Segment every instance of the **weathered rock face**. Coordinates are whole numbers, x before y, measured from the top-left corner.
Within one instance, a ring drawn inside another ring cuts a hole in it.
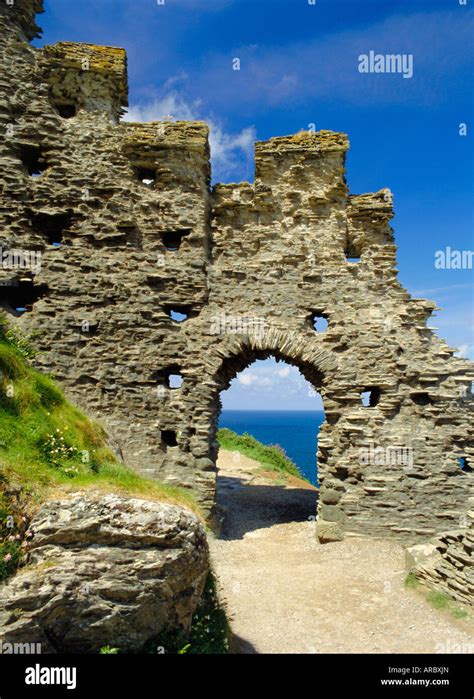
[[[470,527],[448,531],[439,535],[433,544],[417,545],[407,550],[407,566],[416,576],[419,580],[431,587],[447,594],[461,602],[474,605],[474,512],[471,512],[469,517]]]
[[[126,104],[126,61],[121,49],[65,43],[35,51],[25,40],[32,35],[33,0],[17,0],[12,8],[0,5],[1,40],[0,127],[6,135],[0,149],[1,244],[5,250],[41,251],[41,270],[2,270],[1,302],[15,315],[17,307],[27,307],[18,322],[34,333],[43,352],[37,364],[63,382],[72,398],[103,420],[121,446],[127,463],[155,477],[194,489],[205,509],[212,510],[215,490],[216,427],[220,408],[219,396],[236,374],[255,359],[274,356],[297,366],[323,397],[327,420],[320,433],[318,455],[321,492],[319,516],[325,540],[341,537],[343,530],[400,537],[409,542],[458,525],[472,495],[473,472],[459,468],[459,457],[474,461],[471,381],[474,377],[472,363],[453,357],[453,351],[426,326],[435,303],[410,297],[397,279],[396,248],[390,223],[393,202],[389,190],[350,196],[345,179],[346,135],[332,132],[305,133],[256,144],[256,183],[216,185],[211,192],[207,126],[200,122],[119,123],[120,108]],[[315,331],[312,321],[320,315],[329,321],[326,332]],[[369,406],[362,405],[361,392],[371,393]],[[181,374],[183,384],[176,389],[172,375]],[[173,310],[186,317],[179,323]]]
[[[31,524],[33,535],[29,565],[0,586],[0,640],[4,643],[41,643],[42,653],[66,652],[77,653],[98,652],[104,645],[112,645],[126,652],[136,652],[165,629],[187,629],[200,598],[209,566],[205,531],[195,515],[182,507],[151,501],[114,495],[87,493],[49,502],[41,510]]]

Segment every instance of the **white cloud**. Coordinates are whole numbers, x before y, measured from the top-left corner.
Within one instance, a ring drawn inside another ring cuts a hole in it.
[[[456,293],[460,290],[469,289],[474,290],[474,286],[473,282],[467,282],[469,283],[453,284],[450,285],[424,289],[408,289],[413,297],[423,297],[427,295],[433,295],[440,294],[446,292],[451,292]]]
[[[287,364],[279,365],[273,360],[268,360],[265,362],[258,362],[254,365],[237,376],[237,382],[242,386],[256,388],[273,388],[280,393],[291,394],[295,394],[305,390],[306,382],[296,367]]]
[[[214,88],[214,104],[237,105],[240,110],[250,105],[267,109],[274,105],[317,104],[314,100],[329,99],[341,106],[341,102],[356,104],[436,104],[450,99],[450,76],[456,77],[456,85],[462,77],[467,87],[471,52],[465,48],[471,44],[473,17],[472,13],[449,11],[432,11],[390,16],[374,23],[347,29],[336,33],[325,33],[312,39],[299,42],[238,45],[232,46],[232,55],[241,59],[241,70],[233,73],[228,52],[206,55],[194,76],[193,85],[199,95],[210,85]],[[408,54],[414,56],[414,78],[406,81],[400,75],[360,74],[358,68],[360,55],[367,54],[371,50],[384,54]],[[308,122],[316,122],[316,115],[309,113]]]
[[[282,368],[276,370],[276,375],[283,378],[288,377],[291,371],[291,367],[287,365]]]
[[[455,357],[456,356],[460,358],[474,358],[474,345],[471,345],[466,343],[460,346],[455,353]]]
[[[293,409],[322,410],[322,401],[320,395],[310,392],[310,386],[300,373],[297,367],[283,363],[278,362],[273,358],[265,360],[258,360],[241,373],[232,381],[230,389],[222,394],[224,409],[280,410]]]
[[[238,376],[238,382],[245,386],[249,386],[257,380],[257,378],[254,374],[248,373],[244,373]]]
[[[140,122],[161,121],[166,117],[172,116],[176,120],[202,120],[208,123],[210,131],[209,138],[214,179],[218,181],[227,181],[242,168],[242,159],[248,165],[253,159],[254,143],[256,139],[256,131],[254,126],[249,126],[236,133],[229,133],[225,131],[221,123],[211,116],[204,114],[202,107],[202,100],[196,100],[189,102],[175,90],[160,98],[155,98],[146,103],[131,106],[124,117],[124,121],[133,122]],[[165,85],[165,89],[171,87],[177,83],[186,79],[186,74],[180,74],[169,79]]]
[[[166,116],[172,116],[177,120],[191,120],[196,119],[200,104],[199,100],[189,103],[179,96],[178,92],[171,92],[162,98],[155,98],[148,102],[130,107],[124,117],[124,121],[131,122],[140,122],[161,121]],[[178,75],[166,82],[172,84],[181,78]]]
[[[264,373],[257,370],[253,372],[245,372],[239,375],[238,378],[239,383],[245,386],[250,386],[254,385],[260,387],[268,387],[274,384],[272,380],[269,376],[261,375]]]

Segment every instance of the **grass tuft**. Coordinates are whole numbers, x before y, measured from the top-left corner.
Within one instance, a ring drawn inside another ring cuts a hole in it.
[[[470,616],[469,612],[461,606],[455,606],[455,600],[445,592],[434,590],[430,590],[426,591],[426,589],[416,576],[414,572],[410,572],[405,579],[405,587],[413,589],[417,589],[421,588],[427,602],[436,609],[444,610],[450,613],[453,618],[460,619],[464,619]]]
[[[218,598],[214,576],[211,572],[207,578],[201,599],[192,618],[191,627],[187,634],[180,630],[176,631],[175,629],[165,630],[156,637],[147,643],[144,652],[150,654],[162,653],[167,654],[187,654],[191,655],[200,654],[228,654],[230,631],[225,612],[220,603]]]
[[[217,437],[219,444],[223,449],[231,451],[236,451],[261,463],[264,468],[280,473],[283,476],[293,476],[303,480],[309,481],[301,472],[296,464],[288,458],[283,449],[279,445],[268,446],[263,444],[247,433],[240,435],[227,428],[220,428],[217,433]]]
[[[405,586],[408,588],[412,589],[416,589],[419,587],[420,583],[414,572],[409,572],[405,579]]]
[[[446,609],[449,605],[452,600],[447,594],[439,591],[431,590],[433,591],[428,592],[426,598],[429,603],[436,609]]]
[[[455,607],[450,610],[453,617],[457,619],[463,619],[468,617],[469,615],[467,611],[458,607]]]

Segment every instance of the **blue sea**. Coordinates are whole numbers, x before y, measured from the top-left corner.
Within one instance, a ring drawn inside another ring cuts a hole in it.
[[[219,422],[219,427],[226,427],[239,434],[247,432],[266,445],[273,445],[277,444],[283,448],[290,459],[299,467],[301,471],[312,483],[316,485],[317,475],[317,438],[320,425],[324,422],[325,416],[323,411],[260,411],[238,410],[222,410]]]

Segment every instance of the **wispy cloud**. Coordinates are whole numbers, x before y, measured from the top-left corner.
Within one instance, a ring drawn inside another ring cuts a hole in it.
[[[265,360],[258,360],[240,374],[232,381],[230,389],[222,394],[224,408],[275,409],[299,409],[322,410],[322,400],[320,395],[312,389],[310,385],[295,366],[280,362],[272,358]]]
[[[416,297],[429,295],[433,295],[449,293],[456,293],[460,290],[470,289],[474,292],[474,282],[469,282],[467,283],[455,284],[444,286],[430,288],[424,289],[414,289],[409,292]]]
[[[271,387],[282,393],[294,393],[310,389],[309,385],[296,367],[284,363],[281,365],[276,363],[275,360],[268,360],[257,362],[237,376],[237,381],[241,386],[255,388],[267,388]]]
[[[296,42],[281,46],[246,45],[230,47],[227,55],[214,54],[206,56],[197,68],[194,83],[196,89],[202,91],[204,84],[213,86],[215,103],[234,103],[237,97],[241,105],[248,103],[266,106],[319,99],[363,105],[370,104],[400,104],[404,103],[430,105],[448,99],[451,79],[468,81],[468,71],[461,70],[472,61],[472,52],[467,50],[472,38],[474,13],[464,7],[464,11],[415,13],[403,16],[395,15],[362,29],[358,28],[325,36],[308,42]],[[361,74],[358,70],[358,57],[372,50],[382,54],[414,54],[414,76],[407,81],[397,74]],[[235,56],[241,59],[241,71],[232,71],[232,60]]]
[[[462,344],[455,353],[455,355],[461,358],[463,358],[474,359],[474,344]]]
[[[250,386],[267,387],[272,386],[274,382],[272,381],[271,377],[263,375],[258,370],[253,372],[245,372],[238,376],[238,381],[241,385],[246,386]]]
[[[288,377],[291,371],[291,367],[287,365],[280,369],[278,369],[276,370],[276,374],[281,377]]]
[[[249,126],[236,133],[226,131],[221,121],[210,115],[206,115],[202,100],[198,99],[191,101],[186,100],[174,87],[180,82],[186,80],[187,75],[181,74],[170,79],[165,84],[163,97],[154,97],[150,101],[132,105],[123,120],[145,122],[162,120],[167,116],[171,116],[177,120],[191,120],[202,119],[208,123],[210,130],[210,138],[211,160],[214,179],[218,181],[229,181],[237,173],[250,168],[253,162],[254,143],[256,139],[256,131],[254,126]]]

